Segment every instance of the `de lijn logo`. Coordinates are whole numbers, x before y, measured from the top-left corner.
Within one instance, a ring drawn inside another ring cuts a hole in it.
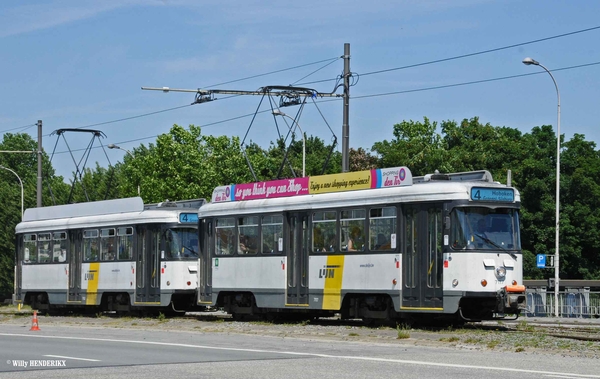
[[[339,265],[326,265],[328,266],[324,266],[324,268],[319,270],[319,278],[334,278],[335,276],[336,269],[340,267]]]

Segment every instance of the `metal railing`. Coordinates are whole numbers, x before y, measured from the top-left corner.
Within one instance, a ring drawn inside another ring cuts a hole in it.
[[[592,291],[588,288],[577,288],[575,289],[568,289],[559,293],[559,298],[558,311],[559,317],[568,318],[600,318],[600,291]],[[550,317],[554,316],[556,307],[554,295],[554,290],[548,291],[544,288],[527,288],[527,310],[521,314],[527,317]]]

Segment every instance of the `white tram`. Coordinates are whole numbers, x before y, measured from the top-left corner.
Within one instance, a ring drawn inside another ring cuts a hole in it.
[[[202,206],[199,211],[200,254],[198,304],[222,307],[236,318],[257,315],[269,318],[283,316],[319,317],[340,314],[342,318],[361,318],[366,321],[398,319],[476,321],[518,316],[526,304],[519,226],[520,194],[515,188],[493,181],[488,171],[450,174],[436,174],[413,178],[407,167],[218,187],[213,193],[213,201]]]
[[[15,295],[17,302],[31,305],[35,309],[56,312],[72,310],[107,311],[157,311],[167,312],[184,311],[196,306],[197,273],[198,257],[197,211],[205,200],[194,200],[144,205],[141,197],[27,209],[23,221],[16,226],[16,264]]]

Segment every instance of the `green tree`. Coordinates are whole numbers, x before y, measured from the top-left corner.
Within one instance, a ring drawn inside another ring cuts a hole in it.
[[[453,121],[444,121],[441,126],[443,136],[443,143],[446,150],[446,168],[452,172],[474,171],[484,169],[490,171],[494,179],[505,182],[508,170],[512,170],[518,177],[518,168],[524,156],[524,152],[521,148],[522,133],[516,129],[504,127],[495,127],[488,123],[483,125],[477,117],[465,119],[459,124]]]
[[[279,178],[285,178],[298,177],[302,176],[303,140],[293,141],[287,145],[283,139],[279,139],[275,142],[271,142],[270,146],[267,152],[268,162],[268,169],[263,172],[267,175],[260,176],[258,180],[269,180]],[[341,154],[335,150],[335,144],[327,145],[324,140],[314,136],[307,136],[306,141],[306,176],[312,176],[326,174],[341,172]]]
[[[357,149],[350,148],[349,155],[349,165],[350,171],[359,171],[370,170],[374,169],[378,167],[378,158],[367,151],[360,147]]]
[[[522,207],[521,212],[521,232],[525,263],[524,268],[524,275],[531,279],[547,277],[551,275],[550,271],[537,269],[535,259],[536,254],[553,254],[555,242],[555,199],[556,137],[551,126],[533,127],[532,132],[523,136],[522,148],[529,153],[523,160],[515,176],[515,186],[520,190]]]
[[[446,150],[442,144],[441,136],[436,132],[437,126],[437,122],[431,123],[427,117],[424,117],[424,122],[406,121],[393,125],[393,134],[394,138],[390,141],[385,140],[381,142],[377,142],[373,145],[372,151],[379,155],[379,167],[386,167],[407,166],[414,175],[424,175],[428,173],[432,173],[436,170],[443,172],[449,172],[451,167],[447,163]]]
[[[597,233],[600,228],[600,215],[598,211],[600,207],[600,154],[597,150],[594,142],[585,141],[583,135],[575,134],[573,138],[563,144],[563,151],[561,155],[561,205],[560,240],[561,244],[560,255],[560,269],[562,277],[588,279],[598,279],[600,275],[600,242],[597,237]]]
[[[139,179],[142,196],[147,203],[158,202],[166,200],[178,200],[198,198],[205,198],[210,199],[215,186],[234,183],[239,180],[248,181],[252,178],[240,148],[239,138],[223,136],[218,137],[201,135],[201,128],[191,124],[187,130],[175,124],[168,133],[158,136],[155,144],[150,143],[147,148],[143,145],[133,150],[134,159],[125,162],[128,167],[123,167],[123,174],[131,173],[129,184],[125,191],[129,194],[133,188],[137,188],[136,179]],[[120,183],[127,179],[120,177]]]
[[[98,201],[118,198],[122,197],[119,188],[117,184],[118,180],[117,176],[118,168],[111,166],[107,168],[101,167],[97,161],[94,169],[86,168],[80,180],[75,182],[71,178],[71,203],[76,203]]]
[[[15,245],[15,227],[21,220],[21,185],[17,176],[21,179],[23,187],[23,209],[37,207],[37,154],[9,153],[0,153],[0,165],[12,170],[16,175],[9,171],[0,168],[0,196],[3,200],[3,205],[0,209],[0,218],[3,222],[0,228],[0,300],[11,297],[14,285]],[[49,175],[42,188],[42,198],[44,207],[53,204],[50,190],[52,186],[55,197],[64,198],[68,186],[62,182],[62,177],[54,177],[54,171],[46,154],[42,152],[42,172]],[[7,151],[37,151],[37,143],[27,134],[17,134],[5,133],[0,144],[0,150]]]

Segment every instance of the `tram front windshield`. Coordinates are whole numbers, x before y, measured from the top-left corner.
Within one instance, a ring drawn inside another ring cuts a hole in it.
[[[164,259],[187,260],[193,260],[198,259],[198,238],[197,229],[191,228],[169,228],[164,231]]]
[[[451,214],[451,247],[455,250],[473,249],[480,250],[521,250],[520,242],[518,209],[498,208],[494,209],[481,207],[465,207],[463,208],[455,208]]]

